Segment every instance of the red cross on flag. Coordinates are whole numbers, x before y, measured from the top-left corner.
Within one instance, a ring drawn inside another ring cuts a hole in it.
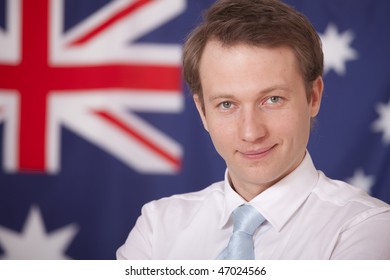
[[[70,30],[64,32],[63,8],[65,0],[41,0],[38,6],[35,1],[12,0],[7,2],[7,12],[13,20],[9,22],[6,31],[0,33],[0,44],[2,49],[0,55],[0,121],[4,122],[3,157],[3,168],[8,172],[34,172],[57,173],[61,167],[61,126],[66,127],[125,163],[140,173],[174,173],[180,168],[182,149],[180,144],[132,112],[146,112],[179,113],[184,109],[180,81],[180,68],[181,50],[179,45],[136,43],[138,38],[182,13],[185,8],[185,1],[168,1],[132,0],[112,2],[100,11],[94,13]]]

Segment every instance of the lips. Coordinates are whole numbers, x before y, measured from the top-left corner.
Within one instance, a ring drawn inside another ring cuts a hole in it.
[[[268,155],[276,146],[276,144],[270,146],[252,149],[244,150],[239,150],[238,152],[243,156],[250,159],[259,159],[264,157]]]

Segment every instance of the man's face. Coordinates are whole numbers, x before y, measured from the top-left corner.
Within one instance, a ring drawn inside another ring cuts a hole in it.
[[[267,48],[257,47],[241,44],[227,47],[222,45],[217,41],[209,41],[206,46],[200,62],[200,75],[203,92],[204,112],[198,95],[194,96],[196,104],[206,130],[209,132],[215,148],[225,161],[228,167],[230,179],[239,194],[249,200],[284,177],[296,168],[304,158],[310,131],[310,119],[317,115],[320,106],[323,84],[320,76],[313,84],[313,91],[311,101],[307,101],[304,81],[301,74],[293,51],[287,47]]]

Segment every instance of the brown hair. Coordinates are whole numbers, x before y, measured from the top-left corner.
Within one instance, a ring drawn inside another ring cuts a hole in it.
[[[195,29],[190,33],[184,45],[183,64],[184,77],[192,93],[198,95],[203,103],[203,95],[199,72],[199,66],[202,54],[206,44],[211,38],[219,41],[223,44],[229,46],[239,43],[243,43],[256,46],[267,47],[275,47],[283,45],[289,46],[294,50],[307,90],[307,98],[309,102],[311,98],[311,93],[310,89],[313,81],[323,73],[323,55],[320,38],[312,25],[304,15],[298,12],[288,5],[277,0],[219,0],[208,9],[204,15],[204,21]]]

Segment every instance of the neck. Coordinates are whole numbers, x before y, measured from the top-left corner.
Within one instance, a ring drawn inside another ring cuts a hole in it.
[[[228,176],[229,183],[233,190],[238,194],[245,200],[248,202],[250,201],[257,196],[267,189],[273,185],[271,184],[262,186],[260,185],[256,185],[250,186],[246,184],[245,184],[235,183],[232,179],[229,173]]]

